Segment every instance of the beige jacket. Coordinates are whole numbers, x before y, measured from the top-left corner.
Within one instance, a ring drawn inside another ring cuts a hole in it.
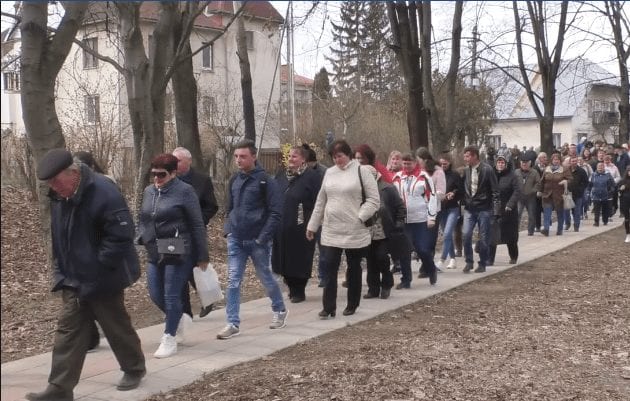
[[[347,249],[356,249],[368,246],[371,241],[370,229],[362,223],[368,219],[379,209],[380,199],[376,179],[365,167],[360,170],[367,202],[361,205],[362,200],[361,187],[358,174],[359,163],[353,159],[344,168],[340,168],[335,165],[327,170],[312,214],[307,227],[310,232],[317,232],[322,225],[321,245]]]

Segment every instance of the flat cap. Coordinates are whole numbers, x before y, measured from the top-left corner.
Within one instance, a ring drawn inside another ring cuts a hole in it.
[[[73,161],[72,155],[68,150],[61,148],[55,148],[57,149],[52,149],[46,153],[40,162],[37,167],[37,178],[43,181],[51,179],[65,169],[72,165]]]

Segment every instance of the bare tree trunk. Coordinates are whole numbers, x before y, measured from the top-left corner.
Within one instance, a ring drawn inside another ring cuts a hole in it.
[[[244,121],[245,129],[245,139],[256,141],[255,113],[253,96],[252,91],[252,80],[250,68],[250,64],[248,54],[246,33],[244,23],[244,17],[240,16],[237,22],[238,29],[237,34],[237,55],[239,59],[239,64],[241,72],[241,83]],[[235,2],[233,7],[240,8],[240,2]]]
[[[517,1],[513,1],[513,7],[516,36],[516,45],[519,63],[519,67],[528,99],[539,121],[540,131],[541,151],[551,152],[553,148],[553,122],[555,114],[555,104],[556,96],[555,85],[561,62],[562,51],[566,29],[566,22],[568,7],[568,1],[561,2],[560,18],[555,46],[550,51],[545,24],[546,20],[545,5],[543,1],[527,1],[528,12],[533,33],[539,73],[541,77],[543,93],[542,97],[536,94],[532,88],[529,75],[526,69],[523,53],[522,32],[524,30],[519,13]],[[535,98],[542,100],[544,111],[541,111]]]
[[[201,171],[207,172],[207,165],[202,153],[201,148],[198,115],[198,87],[194,75],[193,69],[192,52],[189,38],[184,37],[185,33],[184,30],[191,16],[190,8],[187,8],[182,14],[181,18],[176,22],[173,38],[175,43],[184,40],[181,57],[185,57],[173,72],[172,80],[175,103],[175,112],[177,132],[177,144],[186,148],[191,152],[193,159],[193,167]]]
[[[140,3],[116,3],[120,17],[120,29],[125,61],[125,76],[129,111],[134,141],[134,158],[136,170],[134,189],[134,207],[135,211],[139,210],[143,190],[149,181],[149,170],[151,158],[164,151],[164,95],[167,84],[165,78],[168,56],[172,54],[172,33],[177,3],[161,3],[162,11],[156,24],[152,36],[149,41],[150,53],[153,57],[149,59],[145,52],[139,18],[140,10]]]
[[[388,17],[390,22],[393,40],[392,49],[396,52],[396,57],[402,69],[407,89],[408,104],[407,119],[410,149],[415,149],[420,146],[428,146],[428,137],[427,118],[423,100],[423,87],[420,66],[420,51],[418,43],[418,26],[416,12],[417,8],[416,2],[410,1],[408,6],[405,1],[387,2]]]
[[[87,2],[69,2],[64,4],[65,12],[55,35],[49,41],[47,32],[48,12],[46,2],[24,2],[20,27],[22,40],[21,55],[21,99],[26,135],[37,164],[49,149],[66,147],[55,106],[55,84],[57,76],[70,50],[75,36],[82,23],[88,4]],[[49,204],[46,194],[48,189],[44,183],[39,184],[39,204],[43,238],[50,262],[51,253],[50,244],[50,215]]]
[[[630,45],[625,48],[624,39],[630,36],[630,22],[627,18],[625,13],[622,13],[622,7],[619,1],[605,1],[606,15],[613,31],[614,43],[617,53],[617,59],[620,71],[621,90],[619,106],[618,107],[620,115],[619,126],[619,142],[630,142],[630,107],[629,103],[630,93],[629,69],[628,62],[630,51]],[[622,32],[622,28],[625,28],[625,32]]]

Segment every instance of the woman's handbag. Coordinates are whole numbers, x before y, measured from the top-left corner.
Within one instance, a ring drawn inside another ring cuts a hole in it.
[[[196,286],[196,290],[200,298],[201,303],[203,307],[206,307],[217,302],[222,300],[224,297],[220,285],[216,271],[211,264],[208,264],[206,271],[202,270],[198,267],[193,267],[193,273]]]
[[[166,238],[160,239],[159,237],[156,241],[159,254],[176,255],[181,255],[186,253],[185,242],[184,238],[179,237],[177,229],[175,237],[170,238]]]
[[[567,210],[573,209],[575,206],[574,199],[573,201],[572,193],[568,191],[567,191],[562,195],[563,197],[564,209]]]

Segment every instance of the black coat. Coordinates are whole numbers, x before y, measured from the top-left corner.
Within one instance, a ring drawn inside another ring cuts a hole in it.
[[[521,196],[521,182],[510,168],[507,168],[500,172],[496,172],[497,176],[501,214],[498,222],[500,226],[501,239],[494,239],[495,244],[510,243],[516,243],[518,240],[519,227],[518,208],[518,201]]]
[[[379,214],[387,242],[388,251],[393,259],[400,259],[401,256],[411,251],[411,245],[407,237],[404,232],[405,221],[407,213],[405,205],[397,189],[392,185],[379,178],[378,185],[380,200]]]
[[[465,168],[465,175],[464,179],[465,189],[464,206],[466,210],[474,212],[490,210],[497,217],[500,213],[499,196],[497,184],[497,178],[493,168],[487,164],[482,162],[479,164],[477,192],[473,195],[471,191],[471,167]]]
[[[53,292],[67,286],[76,289],[80,298],[108,296],[118,293],[135,282],[140,276],[139,262],[133,242],[134,238],[134,223],[126,203],[117,186],[109,178],[94,172],[85,165],[80,165],[81,181],[75,194],[69,199],[59,198],[52,190],[49,195],[51,199],[51,219],[53,262]]]
[[[218,211],[218,204],[214,192],[213,184],[210,177],[191,168],[187,174],[186,174],[178,178],[192,186],[199,199],[204,224],[207,225],[209,221]]]
[[[580,167],[576,167],[576,169],[572,171],[572,179],[568,185],[568,191],[570,191],[574,200],[582,197],[589,184],[588,176],[585,170]]]
[[[302,278],[310,278],[311,274],[315,242],[306,239],[306,227],[311,216],[322,182],[322,176],[313,169],[307,168],[303,173],[289,182],[284,174],[277,175],[276,179],[279,188],[284,195],[284,200],[280,225],[274,237],[272,256],[272,267],[274,272],[285,277]]]

